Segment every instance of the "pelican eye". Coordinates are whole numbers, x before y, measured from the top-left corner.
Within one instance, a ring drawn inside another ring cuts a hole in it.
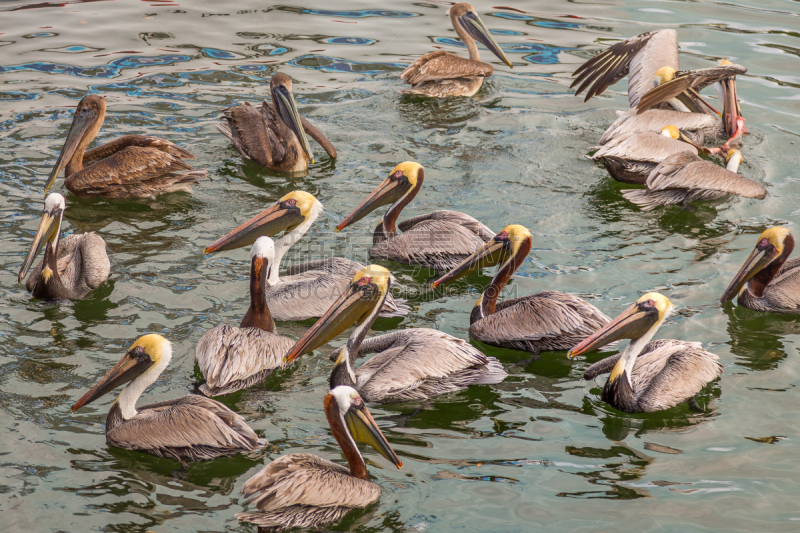
[[[289,199],[284,202],[284,206],[288,207],[292,207],[296,206],[297,202],[295,199]]]
[[[759,242],[757,246],[758,250],[764,250],[770,246],[770,241],[766,238],[762,238]]]
[[[369,284],[372,278],[364,276],[366,277],[362,277],[358,282],[358,285],[363,286]]]
[[[131,352],[132,355],[137,358],[141,358],[146,355],[146,352],[143,346],[136,346]]]
[[[399,170],[395,172],[394,171],[393,178],[395,179],[399,179],[403,177],[404,176],[403,171]]]
[[[648,300],[640,303],[640,308],[649,310],[655,307],[655,302],[651,299]]]
[[[495,240],[500,241],[507,241],[509,240],[509,236],[507,231],[504,230],[495,236]]]
[[[352,398],[352,404],[355,406],[359,406],[362,404],[362,400],[360,396],[356,395],[356,396]]]

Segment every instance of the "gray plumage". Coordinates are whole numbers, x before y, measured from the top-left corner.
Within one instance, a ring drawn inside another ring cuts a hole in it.
[[[486,356],[467,342],[442,332],[427,328],[413,328],[365,339],[358,351],[358,357],[377,352],[378,353],[356,369],[356,388],[364,400],[370,402],[392,402],[424,399],[460,390],[474,384],[492,384],[501,382],[507,375],[497,358]]]
[[[294,344],[295,340],[255,327],[241,328],[225,324],[209,330],[200,338],[195,350],[195,357],[206,382],[198,388],[206,396],[216,396],[228,394],[244,389],[262,381],[275,370],[284,367],[284,355]]]
[[[653,169],[646,182],[646,189],[630,190],[623,192],[623,196],[646,212],[663,205],[678,204],[686,204],[694,201],[719,199],[730,194],[744,197],[762,199],[766,197],[767,192],[764,187],[736,173],[704,160],[695,154],[680,152],[669,157]]]
[[[800,313],[800,257],[796,257],[786,261],[777,274],[767,285],[762,296],[758,297],[746,285],[736,300],[738,304],[753,310],[786,313]]]
[[[242,417],[217,401],[197,395],[188,395],[182,397],[139,407],[136,415],[127,420],[123,419],[119,404],[115,401],[108,415],[106,425],[106,439],[108,444],[124,449],[140,451],[160,457],[170,458],[183,462],[209,460],[242,452],[255,450],[266,445],[266,440],[258,438]]]
[[[401,73],[400,78],[413,87],[402,91],[408,94],[415,94],[435,97],[458,96],[472,96],[480,89],[484,78],[492,76],[494,71],[491,65],[475,60],[464,58],[446,51],[436,51],[423,55]]]
[[[32,293],[34,297],[45,299],[82,299],[91,291],[100,286],[110,275],[110,263],[106,250],[106,243],[100,236],[92,232],[81,234],[71,234],[59,239],[57,250],[57,259],[58,277],[51,278],[56,282],[47,284],[41,279],[45,258],[32,270],[25,284],[27,291]]]
[[[644,184],[651,171],[660,163],[673,154],[680,152],[697,154],[697,149],[692,145],[652,131],[646,131],[637,133],[621,135],[601,147],[591,158],[594,162],[601,162],[613,178],[620,182],[638,184]]]
[[[615,379],[609,379],[603,390],[602,399],[614,407],[627,412],[653,412],[671,408],[695,396],[703,387],[722,373],[723,367],[718,362],[718,356],[703,349],[701,343],[672,340],[660,340],[648,343],[635,360],[629,383],[624,371]],[[590,366],[586,373],[590,378],[604,371],[610,371],[620,356],[619,354]]]
[[[651,89],[642,97],[638,106],[638,112],[642,113],[655,106],[679,95],[690,89],[697,92],[712,84],[747,72],[746,68],[740,65],[732,64],[722,64],[713,67],[688,71],[679,71],[674,73],[672,79]]]
[[[387,237],[376,231],[373,246],[369,251],[370,258],[392,260],[400,263],[424,266],[440,272],[446,271],[456,266],[491,239],[495,235],[490,229],[471,216],[458,212],[446,210],[439,210],[427,214],[411,218],[399,223],[398,228],[404,232]]]
[[[610,319],[595,307],[577,296],[557,291],[543,291],[535,294],[501,301],[497,303],[495,312],[483,317],[474,316],[468,332],[471,337],[491,345],[533,352],[568,350],[608,323]]]
[[[603,145],[618,137],[641,132],[661,132],[666,125],[673,125],[685,133],[690,140],[697,145],[703,145],[707,138],[718,138],[724,136],[724,126],[720,118],[707,114],[686,112],[669,109],[652,109],[638,115],[636,108],[622,113],[606,131],[600,139],[599,144]]]
[[[347,468],[332,462],[307,453],[298,453],[280,457],[273,461],[245,483],[242,490],[250,505],[255,505],[259,512],[239,512],[235,518],[253,523],[268,532],[299,528],[319,528],[338,521],[355,508],[365,508],[379,499],[381,491],[376,483],[352,476]]]
[[[311,261],[293,265],[286,269],[287,276],[280,277],[278,284],[266,288],[266,302],[274,319],[278,321],[298,321],[316,317],[321,317],[347,288],[354,275],[365,266],[360,263],[339,256],[322,260]],[[406,301],[389,293],[379,315],[383,318],[405,316],[411,311]]]
[[[580,66],[573,74],[577,76],[571,87],[580,85],[576,91],[576,95],[588,88],[585,101],[596,95],[602,94],[609,87],[628,75],[628,95],[631,108],[636,108],[644,95],[650,90],[657,71],[663,67],[679,68],[677,31],[670,29],[663,29],[644,33],[618,42]]]

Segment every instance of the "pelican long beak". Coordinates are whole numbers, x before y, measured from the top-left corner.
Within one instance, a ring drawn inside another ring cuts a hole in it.
[[[230,250],[253,244],[259,237],[264,236],[272,237],[284,230],[291,229],[306,220],[298,206],[283,206],[280,201],[260,213],[224,236],[218,239],[204,249],[204,253],[213,253],[221,251]]]
[[[390,445],[366,407],[362,402],[357,405],[353,404],[347,412],[344,417],[349,431],[355,441],[370,445],[383,456],[398,468],[402,468],[402,464],[398,457]]]
[[[760,250],[756,247],[748,257],[720,298],[721,303],[731,300],[740,294],[747,282],[751,279],[773,261],[776,256],[767,254],[766,250]]]
[[[481,248],[441,277],[432,283],[432,288],[436,288],[441,285],[449,283],[477,270],[484,267],[490,267],[505,262],[507,259],[509,248],[509,241],[499,241],[492,239]]]
[[[306,354],[323,345],[341,333],[351,325],[364,319],[380,300],[380,292],[375,284],[364,286],[351,284],[348,289],[310,329],[296,343],[285,356],[284,363],[290,363],[300,356]]]
[[[49,176],[44,189],[45,195],[53,184],[66,163],[71,160],[77,148],[88,133],[95,124],[98,118],[98,114],[94,111],[85,108],[82,112],[77,112],[74,118],[63,147],[54,167]]]
[[[478,41],[488,48],[491,52],[507,65],[512,68],[514,67],[493,37],[488,29],[483,22],[475,13],[468,12],[459,18],[459,22],[476,41]]]
[[[588,337],[569,351],[566,355],[571,358],[590,351],[595,351],[601,347],[623,338],[636,339],[644,335],[658,320],[658,315],[642,309],[639,303],[635,303],[605,326]]]
[[[123,384],[133,380],[147,370],[154,363],[148,358],[137,358],[132,356],[130,352],[127,352],[114,367],[92,388],[72,406],[71,410],[74,411],[102,396]]]
[[[401,198],[408,190],[404,182],[402,182],[386,178],[349,214],[345,218],[336,228],[337,232],[358,221],[379,207],[393,203]]]
[[[718,82],[721,89],[721,97],[723,104],[722,118],[726,133],[729,138],[734,138],[739,132],[740,126],[741,110],[738,102],[735,78],[729,78]]]
[[[284,122],[294,133],[302,146],[303,150],[312,164],[315,160],[298,111],[292,94],[283,84],[275,86],[272,90],[272,97],[279,114]]]
[[[57,209],[53,212],[43,212],[41,220],[30,250],[19,272],[18,279],[18,283],[22,281],[26,276],[31,266],[45,242],[54,240],[59,230],[61,215],[61,209]]]

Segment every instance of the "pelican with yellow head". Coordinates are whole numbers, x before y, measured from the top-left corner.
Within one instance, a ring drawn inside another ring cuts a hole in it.
[[[255,450],[266,445],[266,441],[259,438],[242,417],[221,403],[199,395],[189,395],[136,408],[137,400],[146,389],[155,382],[168,365],[172,357],[172,344],[160,334],[147,334],[136,340],[112,369],[93,387],[73,405],[72,410],[77,410],[119,387],[126,385],[111,406],[106,422],[106,441],[111,446],[148,453],[156,456],[174,459],[182,463],[210,460],[219,457]]]
[[[370,265],[360,270],[352,279],[347,290],[286,354],[286,363],[291,362],[332,340],[351,325],[355,326],[346,344],[334,353],[335,364],[330,380],[331,389],[342,384],[355,388],[366,401],[379,402],[419,400],[462,389],[473,384],[489,384],[501,381],[507,376],[497,359],[485,356],[466,342],[436,330],[425,328],[410,328],[366,339],[367,334],[387,296],[394,277],[386,268],[378,265]],[[355,359],[376,352],[375,356],[355,370]]]
[[[360,220],[379,207],[391,204],[373,232],[373,244],[368,253],[372,259],[392,260],[399,263],[424,266],[440,272],[445,272],[482,247],[494,234],[490,229],[472,217],[455,211],[440,210],[411,218],[397,224],[400,213],[416,196],[422,186],[425,176],[424,168],[419,163],[409,161],[398,164],[392,171],[335,229],[339,231]],[[397,234],[397,227],[404,232]]]
[[[266,209],[205,248],[204,253],[216,253],[251,245],[261,236],[271,237],[284,233],[274,243],[274,255],[268,274],[264,291],[266,302],[275,321],[294,321],[320,317],[347,287],[352,276],[365,266],[357,262],[343,258],[335,257],[295,264],[288,268],[286,276],[279,276],[281,261],[290,248],[301,239],[323,212],[323,205],[310,193],[297,190],[286,194]],[[381,317],[405,316],[410,310],[405,301],[389,294],[380,313]]]
[[[617,409],[628,412],[654,412],[670,408],[692,398],[707,384],[718,376],[723,370],[716,355],[703,349],[701,343],[672,340],[651,340],[664,321],[672,312],[674,308],[668,298],[659,293],[651,292],[642,296],[619,316],[572,348],[567,355],[572,358],[622,339],[632,340],[622,353],[606,358],[588,367],[583,379],[592,379],[602,373],[611,372],[601,394],[602,400]]]
[[[800,313],[800,257],[789,258],[794,248],[794,239],[789,229],[782,227],[772,227],[762,233],[755,247],[722,295],[721,303],[737,298],[737,304],[754,310],[784,313]]]
[[[495,236],[483,247],[433,283],[433,288],[439,287],[484,267],[501,266],[476,303],[470,317],[469,336],[490,345],[527,351],[537,354],[543,351],[553,351],[566,350],[608,322],[609,318],[589,303],[571,294],[550,290],[498,302],[499,295],[515,271],[521,266],[531,249],[533,236],[525,226],[513,224],[508,226]]]

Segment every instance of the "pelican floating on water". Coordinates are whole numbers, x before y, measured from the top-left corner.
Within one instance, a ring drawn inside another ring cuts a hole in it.
[[[207,175],[207,170],[195,170],[182,160],[195,158],[190,152],[170,142],[154,137],[139,135],[125,136],[86,152],[87,146],[96,136],[104,122],[106,107],[105,97],[90,93],[79,102],[63,148],[45,186],[45,192],[49,189],[61,171],[65,167],[65,187],[75,195],[83,197],[128,198],[154,198],[162,194],[177,191],[192,192],[191,186]]]
[[[646,181],[646,189],[627,190],[623,192],[623,197],[636,204],[645,212],[664,205],[685,204],[695,201],[715,200],[731,194],[748,198],[763,199],[768,194],[764,187],[738,174],[737,170],[743,158],[739,150],[733,149],[728,151],[726,158],[727,167],[723,168],[692,153],[686,152],[678,152],[668,157],[652,170]]]
[[[336,159],[337,154],[333,144],[315,127],[298,113],[293,96],[291,79],[286,74],[276,73],[270,81],[271,103],[265,100],[259,109],[247,103],[225,109],[223,114],[228,124],[217,124],[217,129],[231,140],[232,144],[243,157],[269,169],[286,172],[294,172],[305,171],[314,158],[306,133],[318,142],[332,158]]]
[[[170,362],[172,355],[171,344],[161,335],[149,334],[138,338],[115,366],[72,407],[73,412],[125,383],[129,382],[112,405],[106,421],[106,440],[109,445],[129,450],[139,451],[160,457],[171,458],[181,462],[202,461],[258,449],[266,445],[266,441],[258,438],[242,417],[218,401],[197,395],[189,395],[136,408],[136,403],[142,392],[156,380]]]
[[[800,313],[800,257],[789,259],[795,245],[793,236],[786,227],[773,227],[762,233],[756,246],[721,297],[721,303],[731,300],[738,295],[737,301],[739,305],[755,310],[785,313]]]
[[[330,379],[330,386],[346,385],[356,388],[366,401],[381,402],[419,400],[463,389],[473,384],[491,384],[501,382],[507,375],[496,358],[486,356],[466,342],[439,331],[426,328],[406,329],[364,340],[388,293],[393,277],[386,268],[370,264],[353,277],[348,291],[306,333],[286,355],[287,362],[312,351],[335,337],[352,324],[356,325],[345,346],[335,353],[336,363]],[[353,369],[356,358],[372,352],[379,352],[357,369]]]
[[[469,333],[471,337],[491,345],[533,352],[567,350],[610,321],[608,317],[586,301],[571,294],[549,290],[530,295],[498,302],[499,294],[516,269],[520,266],[531,249],[532,237],[528,229],[520,225],[508,225],[483,247],[452,270],[433,283],[434,288],[452,281],[484,266],[502,265],[476,303],[471,314]]]
[[[424,168],[416,162],[405,162],[398,165],[335,229],[339,231],[362,218],[379,207],[392,203],[373,233],[373,245],[369,251],[370,258],[392,260],[400,263],[424,266],[440,272],[449,270],[480,248],[495,235],[490,229],[472,217],[455,211],[440,210],[405,220],[398,225],[404,233],[398,234],[396,230],[396,222],[402,209],[412,201],[421,188],[424,178]]]
[[[594,162],[601,162],[612,177],[616,180],[624,183],[639,184],[644,184],[651,171],[660,163],[673,154],[683,152],[697,155],[698,151],[684,133],[674,126],[670,125],[663,128],[660,134],[649,131],[620,135],[601,147],[591,158]]]
[[[274,242],[268,237],[258,237],[251,251],[250,306],[239,327],[230,326],[226,324],[211,329],[202,336],[195,349],[195,359],[207,382],[198,388],[206,396],[216,396],[232,393],[260,382],[275,370],[283,367],[284,355],[294,344],[294,340],[277,334],[275,324],[265,299],[268,275],[271,269],[277,267],[274,261]]]
[[[381,488],[369,479],[366,463],[357,446],[356,441],[369,444],[399,469],[402,464],[367,409],[358,393],[349,386],[339,386],[332,389],[324,398],[324,410],[333,435],[348,461],[348,468],[311,454],[301,453],[282,456],[270,463],[243,485],[242,492],[249,499],[248,503],[257,507],[258,511],[238,513],[236,518],[258,525],[260,531],[276,532],[294,528],[317,529],[338,521],[354,509],[367,507],[379,499]]]
[[[703,145],[705,137],[728,137],[727,145],[744,132],[744,121],[741,117],[736,94],[735,75],[746,73],[745,67],[724,61],[715,67],[690,71],[679,71],[677,31],[670,29],[647,32],[616,43],[580,66],[573,74],[576,78],[571,87],[579,85],[576,95],[587,89],[585,101],[602,93],[625,76],[629,77],[628,94],[631,110],[622,114],[600,139],[602,144],[621,134],[648,131],[659,132],[666,124],[672,124],[686,132],[696,144]],[[713,83],[723,103],[723,114],[718,112],[700,96],[698,91]]]
[[[473,7],[467,3],[458,3],[449,8],[449,16],[453,27],[467,48],[469,55],[469,59],[444,51],[431,52],[418,59],[401,73],[400,78],[413,87],[404,93],[435,97],[458,96],[472,96],[480,89],[484,78],[492,76],[494,69],[491,65],[481,62],[476,40],[484,45],[505,64],[512,68],[513,66],[482,21]]]
[[[347,288],[351,279],[364,265],[348,259],[335,257],[292,265],[287,270],[287,276],[279,277],[280,262],[292,245],[299,241],[323,211],[323,205],[312,195],[302,191],[293,191],[284,196],[276,203],[205,248],[204,253],[211,253],[238,248],[252,244],[260,235],[273,236],[285,230],[286,234],[275,242],[275,258],[269,272],[265,293],[266,303],[274,319],[278,321],[305,320],[322,316]],[[380,313],[381,317],[406,316],[410,310],[405,300],[389,295]]]
[[[611,372],[602,392],[601,399],[616,409],[628,412],[654,412],[670,408],[694,397],[703,387],[722,373],[723,368],[716,355],[703,349],[701,343],[672,340],[650,341],[673,308],[669,300],[659,293],[648,293],[640,298],[618,317],[573,348],[568,354],[570,358],[592,351],[617,340],[628,338],[631,342],[622,353],[605,359],[590,366],[584,375],[584,379],[591,379],[600,373]]]
[[[46,244],[44,258],[34,269],[26,284],[26,288],[34,297],[42,299],[80,299],[99,286],[110,276],[110,264],[106,251],[106,243],[100,236],[92,232],[81,234],[72,234],[61,239],[61,227],[65,205],[64,197],[57,193],[51,193],[46,198],[41,221],[27,257],[21,267],[18,277],[18,283],[23,281],[42,246]]]

